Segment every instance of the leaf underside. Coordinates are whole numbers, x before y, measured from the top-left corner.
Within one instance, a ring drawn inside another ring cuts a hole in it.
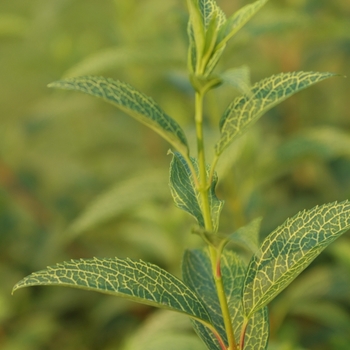
[[[206,305],[211,317],[212,323],[226,344],[227,342],[226,334],[215,284],[213,278],[212,267],[208,251],[205,248],[200,250],[187,250],[184,255],[182,270],[184,282],[199,295]],[[243,263],[239,257],[231,251],[225,250],[221,260],[221,267],[222,275],[233,327],[237,342],[240,335],[242,325],[244,318],[241,297],[246,269]],[[263,308],[253,315],[248,325],[247,332],[245,338],[245,349],[256,350],[262,350],[266,349],[269,331],[267,309]],[[220,346],[212,333],[198,322],[193,321],[194,327],[196,331],[206,344],[209,349],[221,350]]]
[[[220,121],[220,127],[221,135],[219,140],[215,147],[216,154],[220,155],[236,137],[241,135],[251,126],[267,111],[297,92],[325,79],[336,75],[332,73],[304,72],[294,72],[292,73],[282,73],[265,79],[255,84],[252,88],[249,94],[236,98],[228,107],[224,113]]]
[[[108,78],[89,76],[82,76],[84,77],[70,78],[54,82],[48,85],[50,87],[63,89],[80,91],[87,94],[99,97],[116,106],[123,111],[149,127],[158,133],[180,152],[185,155],[188,154],[188,146],[186,137],[182,129],[177,122],[165,113],[156,103],[153,99],[141,93],[128,84]]]
[[[350,228],[350,204],[347,200],[341,203],[331,203],[316,207],[310,210],[303,211],[288,220],[269,235],[264,241],[260,249],[252,258],[249,265],[243,291],[243,303],[245,316],[249,317],[267,304],[289,284],[331,243]]]
[[[205,307],[200,299],[195,293],[180,280],[166,271],[155,265],[141,261],[133,261],[129,259],[110,258],[102,259],[95,258],[87,260],[74,260],[55,265],[44,270],[31,274],[23,279],[13,287],[13,292],[20,288],[31,286],[46,285],[66,286],[95,291],[122,297],[133,301],[183,313],[206,322],[210,322],[210,317]]]

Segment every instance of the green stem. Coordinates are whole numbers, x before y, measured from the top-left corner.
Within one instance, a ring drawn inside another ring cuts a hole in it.
[[[204,143],[203,136],[203,101],[205,93],[202,89],[202,91],[197,91],[195,97],[195,117],[197,140],[197,145],[199,169],[199,186],[198,190],[200,195],[202,207],[202,212],[204,220],[205,228],[208,232],[212,232],[213,230],[212,220],[209,199],[208,192],[210,185],[211,178],[207,178]],[[213,274],[223,318],[226,333],[228,340],[228,350],[237,350],[237,347],[232,327],[230,314],[221,274],[220,261],[221,255],[217,249],[209,245],[209,249],[212,266]]]

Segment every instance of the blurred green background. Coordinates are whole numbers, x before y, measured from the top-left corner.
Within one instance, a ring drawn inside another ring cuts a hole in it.
[[[4,350],[102,350],[147,348],[142,332],[151,328],[154,333],[163,329],[152,324],[159,317],[168,333],[192,335],[187,320],[170,318],[147,307],[109,296],[78,290],[48,287],[23,289],[11,296],[12,285],[31,272],[70,258],[127,256],[153,262],[179,276],[182,249],[201,245],[200,239],[190,234],[192,219],[174,207],[167,185],[168,146],[158,135],[102,101],[78,93],[49,90],[45,85],[62,77],[91,74],[108,76],[128,82],[152,97],[183,126],[193,144],[192,93],[186,75],[187,42],[186,31],[187,17],[185,1],[175,0],[1,0],[0,6],[0,348]],[[350,143],[349,80],[341,77],[328,80],[298,94],[274,109],[228,150],[219,165],[219,196],[227,202],[222,215],[221,231],[228,233],[262,215],[262,237],[298,211],[323,203],[350,198]],[[350,2],[346,0],[271,0],[230,43],[218,70],[249,65],[253,82],[276,73],[298,70],[332,71],[350,77]],[[271,349],[285,350],[310,349],[349,350],[350,339],[350,235],[346,234],[329,248],[290,286],[270,305],[271,327]],[[216,141],[218,119],[227,105],[237,94],[234,89],[221,87],[208,95],[206,130],[209,150]],[[218,0],[218,4],[229,14],[249,2],[244,0]]]

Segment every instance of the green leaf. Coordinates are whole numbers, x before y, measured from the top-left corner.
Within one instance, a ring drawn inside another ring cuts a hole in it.
[[[350,203],[346,201],[341,203],[331,203],[316,207],[310,210],[301,212],[288,220],[269,235],[264,241],[258,253],[253,256],[249,265],[243,291],[243,303],[245,316],[249,317],[266,305],[289,284],[331,243],[343,233],[350,228]]]
[[[187,32],[189,40],[188,57],[188,64],[189,72],[194,73],[196,70],[198,57],[197,59],[197,50],[196,45],[193,28],[191,22],[189,22],[187,28]]]
[[[268,0],[259,0],[251,4],[246,5],[233,14],[225,23],[221,28],[219,35],[221,45],[225,45],[229,39],[233,37],[249,20],[253,17]]]
[[[54,82],[48,85],[50,87],[80,91],[98,97],[102,98],[106,101],[111,103],[123,111],[149,127],[158,133],[183,155],[188,154],[188,146],[185,134],[182,129],[175,120],[170,117],[157,105],[153,99],[139,92],[129,85],[125,83],[111,79],[102,77],[86,76],[84,77],[70,78]]]
[[[174,200],[177,207],[191,214],[197,221],[200,226],[204,228],[204,219],[202,213],[202,206],[199,192],[196,187],[196,183],[188,163],[184,157],[175,151],[170,167],[170,179],[169,186]],[[212,222],[215,233],[217,231],[219,222],[219,216],[223,206],[224,202],[220,200],[216,197],[215,190],[217,179],[216,173],[214,174],[213,181],[209,190],[209,200],[212,217]],[[197,177],[199,173],[198,164],[197,160],[191,157],[190,159]],[[210,173],[210,169],[208,165],[207,170],[207,177]]]
[[[137,302],[183,313],[195,318],[206,322],[210,322],[210,318],[206,309],[202,302],[195,293],[180,280],[166,271],[155,265],[141,261],[133,261],[129,259],[110,258],[102,259],[95,258],[88,260],[73,260],[69,262],[64,262],[27,276],[14,286],[13,292],[20,288],[31,286],[46,285],[53,285],[66,286],[96,291],[122,297]]]
[[[221,136],[215,147],[217,155],[220,155],[229,144],[238,136],[242,134],[262,116],[268,110],[297,92],[327,78],[334,76],[336,74],[330,73],[306,72],[295,72],[291,73],[282,73],[265,79],[255,84],[251,90],[251,94],[239,97],[231,103],[224,113],[220,121],[220,126]]]
[[[138,205],[155,198],[168,198],[168,190],[166,182],[166,174],[162,171],[152,171],[147,173],[119,182],[114,186],[94,199],[78,217],[73,222],[68,229],[69,233],[76,235],[116,218],[121,214],[137,207]]]
[[[199,9],[198,0],[187,0],[187,4],[189,12],[189,21],[187,30],[189,39],[189,67],[191,72],[196,72],[198,64],[202,57],[204,51],[205,41],[205,29],[202,14]]]
[[[184,253],[182,271],[184,282],[198,294],[206,305],[210,305],[208,311],[211,317],[212,323],[219,333],[223,340],[227,343],[226,333],[224,327],[220,306],[213,277],[212,267],[208,251],[205,249],[200,250],[189,250]],[[223,252],[221,260],[221,269],[224,286],[236,340],[239,341],[242,325],[244,319],[241,298],[246,269],[242,261],[236,254],[227,250]],[[268,333],[268,324],[267,309],[263,308],[253,316],[248,325],[245,340],[245,349],[263,350],[267,347]],[[207,345],[209,349],[221,349],[214,335],[200,324],[194,321],[194,327],[199,335]]]
[[[225,23],[226,19],[226,17],[224,13],[221,9],[217,4],[215,0],[199,0],[199,5],[200,11],[202,16],[205,29],[209,29],[208,28],[213,17],[217,17],[217,28],[219,29]]]
[[[259,232],[261,224],[262,219],[261,217],[252,221],[247,225],[240,228],[236,231],[227,237],[233,243],[241,245],[247,248],[252,252],[255,253],[259,251]]]
[[[269,321],[268,310],[266,306],[256,312],[249,321],[245,335],[244,344],[244,350],[266,350],[268,346],[269,334],[270,333],[269,328]]]
[[[217,37],[220,29],[224,24],[226,20],[225,14],[217,4],[215,0],[188,0],[188,4],[190,15],[188,30],[189,42],[189,65],[192,73],[197,72],[202,63],[203,57],[205,57],[205,67],[211,61],[211,57],[217,41]],[[201,73],[208,77],[217,62],[214,64],[210,63],[209,68],[203,67],[205,68]]]
[[[209,75],[213,71],[222,55],[225,49],[225,46],[218,48],[216,47],[214,51],[213,51],[209,61],[206,67],[206,75]]]
[[[210,21],[208,24],[205,36],[206,36],[205,41],[205,46],[203,58],[205,65],[204,73],[204,77],[209,77],[215,67],[223,52],[223,50],[219,50],[216,48],[218,35],[219,33],[219,29],[226,20],[225,16],[219,8],[218,10],[213,12],[211,16]],[[222,13],[221,17],[219,13]]]

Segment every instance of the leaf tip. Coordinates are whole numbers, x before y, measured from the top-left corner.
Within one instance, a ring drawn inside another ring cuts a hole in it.
[[[48,84],[47,85],[48,88],[56,88],[58,86],[58,82],[60,81],[55,81],[53,82],[52,82]]]
[[[14,295],[14,292],[23,287],[20,283],[21,283],[21,281],[17,283],[16,283],[12,289],[11,294],[12,295]]]

